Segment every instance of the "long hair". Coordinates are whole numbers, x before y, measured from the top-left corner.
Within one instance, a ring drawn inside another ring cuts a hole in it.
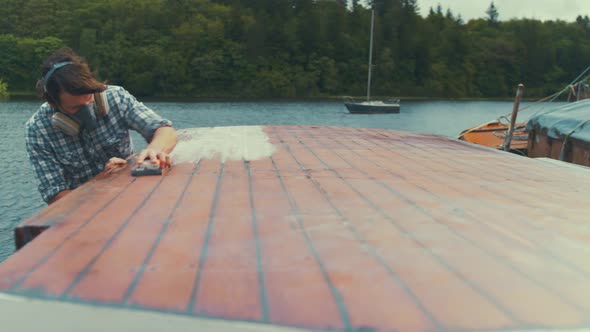
[[[46,59],[41,66],[41,78],[36,85],[37,92],[40,98],[55,105],[60,105],[60,95],[62,91],[66,92],[73,95],[79,95],[90,94],[104,91],[106,88],[105,84],[98,81],[94,76],[85,60],[74,52],[71,48],[64,47],[58,50]],[[71,62],[71,64],[66,65],[57,69],[48,77],[44,80],[45,76],[52,68],[56,63]]]

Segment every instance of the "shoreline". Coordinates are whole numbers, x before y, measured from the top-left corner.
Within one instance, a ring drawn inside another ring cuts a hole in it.
[[[365,96],[330,96],[308,97],[261,98],[227,97],[205,97],[183,96],[176,96],[163,95],[159,96],[136,96],[138,100],[148,102],[316,102],[341,101],[346,97],[352,98],[358,100],[364,100]],[[503,97],[485,98],[471,97],[451,98],[429,97],[403,96],[394,98],[402,101],[463,101],[467,102],[480,101],[484,102],[487,101],[513,101],[514,97]],[[1,99],[0,102],[17,101],[40,101],[39,97],[35,94],[31,92],[9,92],[9,96],[5,99]],[[377,100],[382,99],[391,99],[395,97],[375,96],[371,99]],[[522,98],[523,101],[531,102],[538,101],[538,98]]]

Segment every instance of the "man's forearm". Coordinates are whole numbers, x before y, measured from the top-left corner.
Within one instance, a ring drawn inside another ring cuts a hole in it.
[[[171,127],[159,127],[156,131],[152,140],[146,148],[148,149],[152,149],[158,152],[162,152],[169,153],[173,150],[177,142],[177,137],[175,129]]]

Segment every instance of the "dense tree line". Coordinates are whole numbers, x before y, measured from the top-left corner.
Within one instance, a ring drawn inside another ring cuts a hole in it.
[[[39,65],[42,59],[59,47],[70,46],[85,57],[101,79],[123,86],[138,95],[149,96],[232,97],[301,97],[359,95],[365,94],[371,10],[357,0],[22,0],[0,0],[0,79],[7,84],[10,91],[30,92],[39,76]],[[516,85],[521,82],[527,85],[527,96],[544,96],[562,88],[590,64],[590,21],[586,15],[572,22],[524,19],[499,21],[499,9],[492,4],[480,19],[464,22],[460,16],[440,7],[431,9],[427,18],[418,14],[419,0],[375,0],[376,19],[374,47],[372,94],[386,96],[445,97],[512,97]]]

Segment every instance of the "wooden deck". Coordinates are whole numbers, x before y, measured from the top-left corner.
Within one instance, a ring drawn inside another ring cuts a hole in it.
[[[101,176],[19,225],[15,233],[21,245],[43,232],[0,265],[0,291],[13,295],[124,308],[314,329],[361,331],[477,331],[590,328],[590,171],[549,163],[442,137],[388,130],[332,127],[268,126],[259,128],[273,148],[250,160],[235,160],[221,152],[191,159],[189,149],[177,156],[183,159],[164,176],[132,178],[128,169]],[[247,153],[261,144],[228,128],[244,145],[235,147]],[[187,132],[180,134],[186,147],[199,138]]]

